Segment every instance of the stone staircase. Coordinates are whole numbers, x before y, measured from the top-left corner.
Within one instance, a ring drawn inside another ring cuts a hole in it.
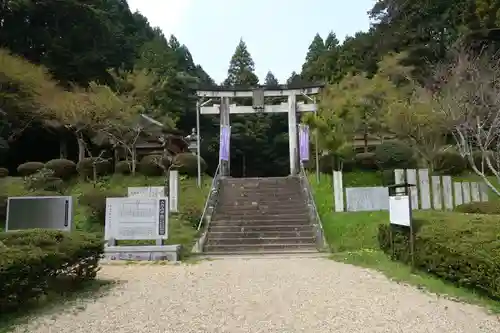
[[[217,205],[211,220],[203,252],[207,254],[238,254],[261,253],[306,253],[317,252],[314,228],[311,222],[308,207],[298,177],[284,177],[282,178],[228,178],[221,180],[220,190]]]

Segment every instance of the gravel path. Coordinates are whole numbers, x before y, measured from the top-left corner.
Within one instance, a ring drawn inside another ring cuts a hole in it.
[[[105,296],[93,301],[83,301],[60,313],[47,315],[34,320],[27,325],[17,327],[16,332],[40,333],[44,332],[77,333],[157,333],[246,332],[251,333],[266,332],[305,332],[368,333],[372,332],[453,333],[500,332],[500,322],[498,317],[487,315],[485,310],[469,305],[454,302],[428,295],[414,288],[391,282],[382,275],[372,271],[319,258],[245,259],[231,258],[222,260],[206,261],[192,265],[106,265],[103,269],[100,276],[125,281]]]

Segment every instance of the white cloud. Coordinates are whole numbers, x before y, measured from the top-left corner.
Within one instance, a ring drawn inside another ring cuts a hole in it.
[[[154,27],[159,27],[167,37],[171,34],[177,34],[181,28],[187,13],[192,4],[192,0],[128,0],[129,7],[133,12],[137,10],[148,19],[149,23]]]

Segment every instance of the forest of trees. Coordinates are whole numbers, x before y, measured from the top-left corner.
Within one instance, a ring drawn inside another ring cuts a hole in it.
[[[202,67],[196,64],[187,47],[174,36],[165,36],[159,29],[152,27],[141,13],[131,13],[126,0],[0,0],[0,164],[14,172],[18,164],[28,161],[46,161],[61,155],[61,137],[73,137],[75,144],[67,148],[67,158],[77,161],[90,152],[89,146],[99,145],[100,132],[106,131],[116,136],[131,125],[135,115],[143,112],[161,121],[171,129],[188,135],[195,124],[196,89],[216,84]],[[457,49],[477,52],[486,48],[495,50],[497,31],[500,21],[500,0],[411,1],[403,0],[378,0],[369,14],[373,23],[369,31],[359,32],[340,43],[333,31],[326,36],[311,36],[312,40],[301,69],[292,73],[285,84],[323,82],[327,85],[321,98],[319,115],[304,117],[320,140],[319,150],[326,154],[335,153],[359,133],[369,133],[382,141],[387,133],[395,135],[414,148],[422,159],[432,165],[437,150],[435,142],[447,143],[449,133],[433,125],[441,124],[427,111],[440,80],[436,77],[437,69],[456,60]],[[272,176],[288,174],[288,145],[286,116],[257,114],[250,116],[232,116],[231,166],[234,176]],[[259,84],[251,55],[242,39],[229,62],[228,76],[223,85],[254,86]],[[212,171],[218,161],[218,118],[202,117],[202,154]],[[276,77],[270,71],[261,85],[278,85]],[[424,134],[421,128],[433,128]]]

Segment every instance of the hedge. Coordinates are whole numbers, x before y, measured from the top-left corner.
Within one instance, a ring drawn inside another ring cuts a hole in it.
[[[485,215],[469,215],[453,213],[440,213],[434,212],[426,218],[415,222],[415,247],[414,263],[416,268],[434,275],[458,286],[474,289],[495,299],[500,299],[500,241],[498,237],[500,233],[500,225],[498,221],[498,217]],[[400,228],[393,227],[394,259],[409,263],[411,259],[409,249],[408,232]],[[388,254],[392,254],[390,239],[390,226],[385,224],[379,226],[378,236],[380,248]]]
[[[95,279],[98,271],[98,263],[103,253],[103,241],[94,235],[76,232],[72,233],[54,230],[31,229],[20,231],[0,233],[0,313],[15,311],[24,306],[29,302],[35,301],[44,295],[51,291],[76,288],[85,282]]]
[[[455,211],[463,213],[481,214],[494,215],[500,215],[500,201],[489,201],[487,202],[473,202],[465,204],[460,205],[455,207]]]

